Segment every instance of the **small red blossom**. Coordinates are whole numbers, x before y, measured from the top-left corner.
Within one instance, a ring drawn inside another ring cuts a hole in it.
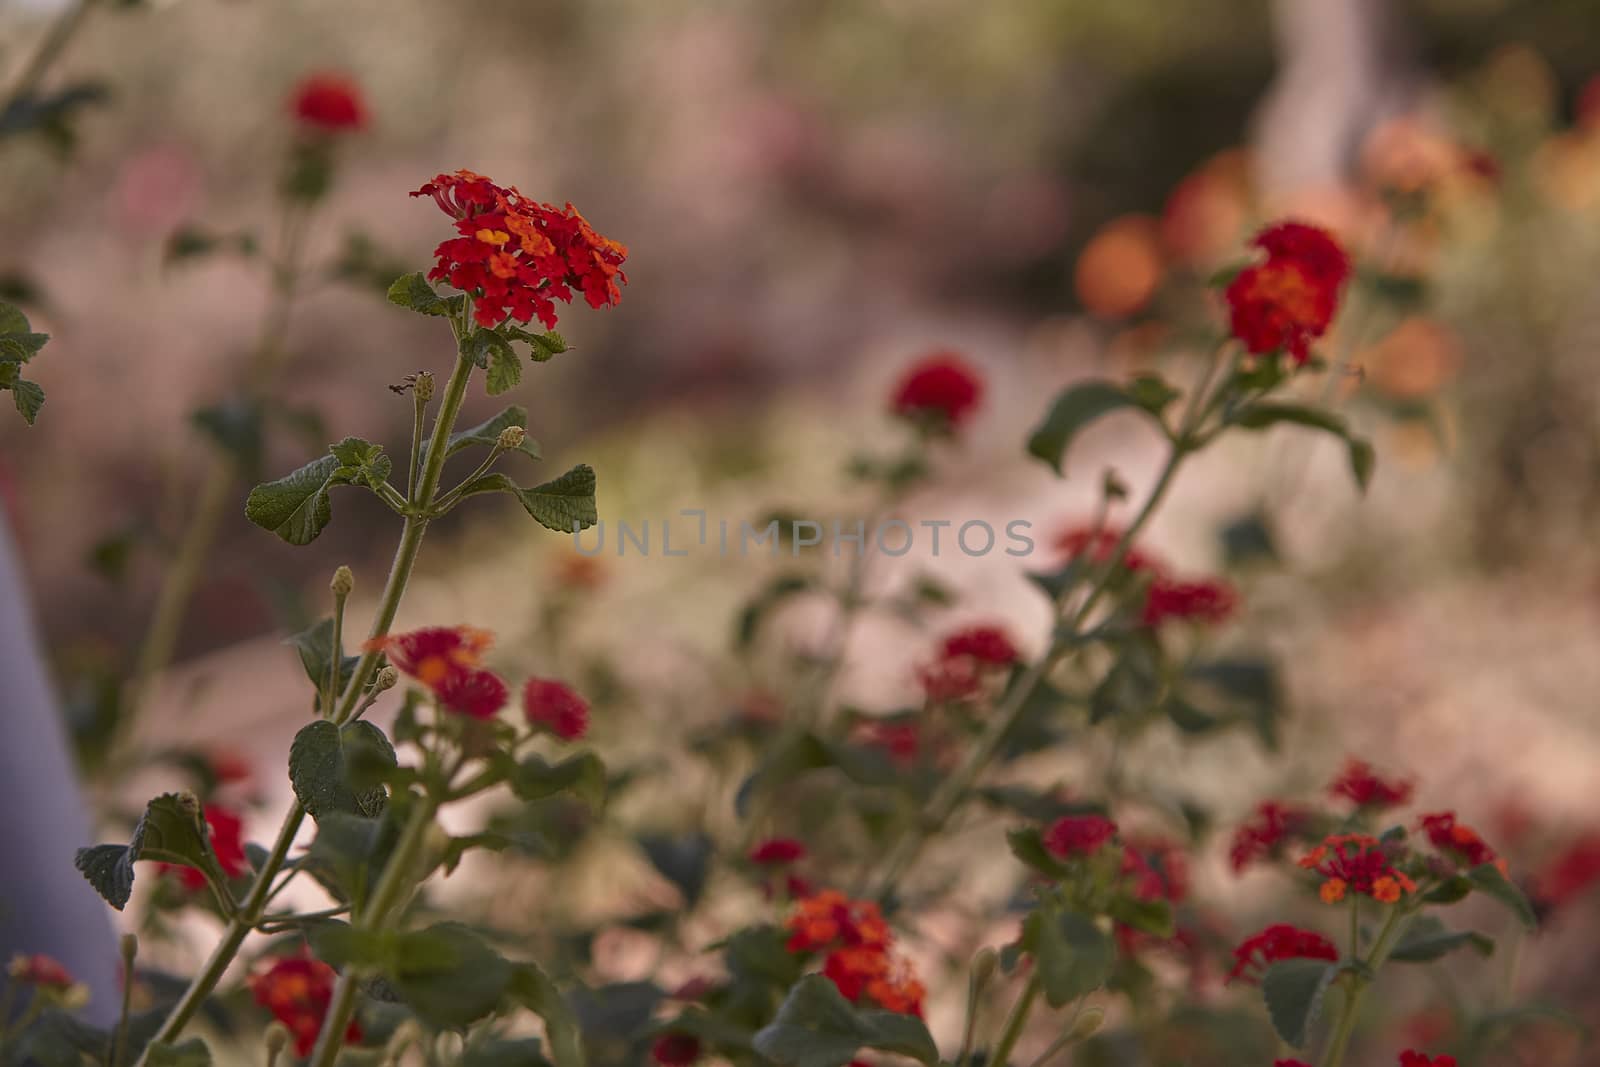
[[[701,1042],[693,1035],[680,1032],[668,1032],[658,1037],[653,1043],[651,1053],[653,1059],[666,1067],[681,1067],[695,1063],[701,1056]]]
[[[1286,222],[1270,227],[1258,234],[1251,244],[1267,253],[1267,261],[1246,267],[1228,286],[1224,295],[1230,310],[1232,331],[1250,353],[1262,356],[1284,349],[1298,366],[1308,361],[1310,343],[1324,334],[1336,314],[1340,289],[1352,270],[1347,255],[1327,232],[1302,223]]]
[[[942,654],[944,658],[969,657],[985,665],[998,666],[1009,666],[1019,660],[1019,653],[1004,629],[993,625],[979,625],[964,629],[948,636],[943,643]]]
[[[984,388],[980,374],[956,353],[937,350],[915,364],[904,375],[892,396],[891,409],[895,415],[921,422],[931,420],[939,427],[954,430],[966,422],[980,404]]]
[[[506,682],[491,670],[471,668],[457,671],[449,675],[438,685],[432,688],[439,705],[444,709],[469,718],[481,720],[493,718],[509,701],[509,688]]]
[[[1452,855],[1469,867],[1492,862],[1504,872],[1506,864],[1473,828],[1457,821],[1454,812],[1441,812],[1422,816],[1419,824],[1431,843],[1437,848]]]
[[[1253,983],[1259,981],[1260,973],[1273,963],[1296,958],[1306,958],[1337,961],[1339,957],[1337,949],[1331,941],[1314,931],[1303,930],[1288,924],[1273,924],[1241,942],[1233,952],[1235,963],[1227,978],[1229,982],[1237,980]]]
[[[1299,866],[1317,872],[1324,880],[1318,892],[1324,903],[1338,903],[1349,891],[1364,895],[1385,904],[1396,903],[1404,893],[1415,892],[1417,887],[1411,878],[1393,866],[1391,856],[1384,843],[1369,835],[1350,833],[1330,836],[1299,861]]]
[[[1055,540],[1055,548],[1069,561],[1081,556],[1096,564],[1104,564],[1109,562],[1122,535],[1119,530],[1102,526],[1075,526],[1064,530]],[[1130,545],[1120,565],[1123,570],[1134,573],[1145,572],[1160,573],[1164,568],[1153,558]]]
[[[1311,1067],[1311,1065],[1299,1059],[1279,1059],[1274,1061],[1273,1067]]]
[[[793,838],[775,837],[758,842],[748,853],[748,858],[751,863],[763,866],[781,866],[797,862],[807,856],[807,849],[801,841]]]
[[[530,678],[523,689],[523,707],[527,720],[531,726],[548,730],[560,739],[570,741],[583,737],[587,730],[589,721],[589,707],[586,701],[567,685],[557,680]]]
[[[799,954],[826,952],[822,973],[832,981],[846,999],[858,1004],[865,1001],[888,1011],[921,1016],[925,989],[906,961],[893,955],[893,937],[876,902],[853,900],[835,890],[826,890],[798,901],[785,926],[790,934],[787,944],[788,952]]]
[[[946,702],[967,700],[977,696],[982,691],[985,677],[997,669],[1007,667],[1017,662],[1021,656],[1003,628],[993,625],[976,625],[949,635],[943,642],[938,660],[918,668],[918,677],[930,702]]]
[[[40,954],[25,955],[20,953],[9,962],[7,974],[14,981],[43,988],[64,990],[72,986],[74,979],[62,964],[51,956]]]
[[[429,628],[377,639],[368,643],[367,648],[384,651],[397,669],[415,678],[430,690],[442,708],[476,720],[491,718],[508,702],[508,687],[502,678],[480,666],[482,654],[492,645],[492,636],[484,631],[465,626]]]
[[[317,131],[334,134],[357,131],[367,126],[368,114],[361,90],[353,80],[336,73],[319,73],[307,76],[296,85],[289,99],[290,112],[303,126]]]
[[[1128,882],[1129,890],[1135,898],[1144,901],[1161,900],[1176,904],[1186,899],[1189,889],[1189,871],[1187,857],[1182,846],[1175,842],[1162,839],[1133,840],[1125,846],[1121,873]]]
[[[249,782],[253,776],[253,769],[249,760],[235,751],[224,749],[218,749],[212,751],[206,758],[206,765],[211,775],[219,785],[239,784]]]
[[[1237,594],[1229,584],[1215,579],[1183,581],[1157,576],[1148,589],[1141,619],[1145,626],[1156,628],[1169,621],[1200,622],[1214,624],[1223,622],[1233,614],[1238,604]]]
[[[1407,1050],[1400,1053],[1398,1059],[1399,1067],[1457,1067],[1457,1061],[1455,1057],[1448,1055],[1442,1055],[1431,1057],[1423,1053],[1412,1050]]]
[[[853,736],[859,743],[885,751],[894,762],[904,765],[915,762],[921,753],[923,740],[919,725],[912,721],[879,721],[867,720],[856,725]]]
[[[1096,813],[1077,816],[1066,816],[1056,821],[1043,836],[1043,843],[1050,852],[1060,858],[1066,859],[1078,856],[1091,856],[1115,836],[1118,826],[1111,820]]]
[[[1260,803],[1251,817],[1236,830],[1230,848],[1230,859],[1235,872],[1240,872],[1256,861],[1273,858],[1281,852],[1283,846],[1302,834],[1310,822],[1309,812],[1269,799]]]
[[[337,976],[333,968],[306,953],[275,959],[268,969],[250,977],[249,984],[256,1001],[288,1028],[294,1040],[296,1056],[305,1057],[311,1052],[330,1005]],[[344,1036],[345,1042],[359,1042],[362,1038],[361,1026],[352,1019]]]
[[[231,810],[216,804],[207,804],[203,810],[213,851],[224,874],[230,879],[239,877],[251,870],[245,853],[242,831],[242,818]],[[159,867],[161,873],[174,875],[187,890],[196,891],[204,889],[207,883],[204,875],[198,868],[180,864],[161,863]]]
[[[1329,786],[1329,795],[1350,800],[1360,809],[1382,810],[1402,805],[1409,800],[1413,790],[1413,782],[1400,780],[1386,780],[1374,773],[1366,762],[1351,758],[1342,772]]]
[[[1547,911],[1556,909],[1570,902],[1600,882],[1600,833],[1591,832],[1570,843],[1532,879],[1532,894],[1538,907]]]
[[[491,330],[512,319],[525,324],[537,316],[547,330],[557,326],[556,301],[570,303],[576,289],[593,309],[617,305],[626,276],[621,268],[628,254],[625,246],[599,234],[569,202],[563,210],[525,197],[513,187],[503,187],[472,171],[460,170],[451,175],[440,174],[410,195],[431,197],[454,220],[458,237],[444,241],[435,249],[435,265],[428,276],[431,281],[443,281],[474,298],[474,318],[478,325]]]

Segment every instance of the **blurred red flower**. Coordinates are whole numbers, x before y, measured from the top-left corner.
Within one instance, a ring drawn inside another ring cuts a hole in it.
[[[652,1046],[652,1057],[657,1063],[671,1067],[680,1067],[694,1063],[700,1058],[701,1046],[698,1038],[690,1034],[678,1032],[670,1032],[657,1037]]]
[[[1477,866],[1484,863],[1494,863],[1504,872],[1507,863],[1469,826],[1459,822],[1454,812],[1440,812],[1422,816],[1418,823],[1434,846],[1458,859],[1467,866]]]
[[[277,958],[267,970],[252,976],[248,982],[256,1001],[287,1027],[294,1038],[296,1056],[305,1057],[311,1052],[331,1002],[337,973],[328,965],[303,952],[299,955]],[[352,1019],[344,1036],[345,1042],[359,1042],[362,1038],[361,1026]]]
[[[1232,334],[1253,354],[1264,355],[1284,349],[1296,365],[1308,361],[1310,343],[1325,334],[1337,310],[1340,289],[1352,270],[1347,254],[1327,232],[1304,223],[1283,222],[1260,232],[1251,243],[1267,253],[1267,261],[1245,267],[1228,286],[1224,295],[1230,309]]]
[[[492,718],[508,701],[508,686],[499,676],[480,667],[482,653],[492,644],[492,636],[485,631],[465,626],[427,628],[377,639],[367,644],[366,648],[382,650],[397,669],[415,678],[430,690],[441,706],[454,713],[477,719]]]
[[[346,76],[335,73],[316,73],[303,78],[292,91],[289,102],[291,112],[299,122],[310,128],[331,133],[353,132],[364,128],[368,121],[368,112],[359,86]]]
[[[1369,835],[1352,833],[1329,836],[1298,862],[1301,867],[1314,871],[1325,879],[1318,893],[1325,903],[1335,903],[1343,899],[1348,891],[1366,895],[1382,903],[1396,903],[1406,892],[1415,892],[1417,887],[1412,879],[1392,865],[1392,857],[1381,841]]]
[[[1365,761],[1350,759],[1340,774],[1327,788],[1331,796],[1350,800],[1360,808],[1381,810],[1405,804],[1413,792],[1413,783],[1401,780],[1386,780],[1377,775]]]
[[[1580,837],[1568,845],[1532,879],[1533,894],[1539,906],[1548,910],[1558,908],[1571,901],[1600,882],[1600,833],[1591,832]]]
[[[236,878],[248,872],[250,868],[244,849],[241,817],[230,810],[217,804],[207,804],[204,809],[204,818],[207,824],[211,845],[223,873],[229,878]],[[162,874],[173,874],[187,890],[198,891],[206,888],[206,878],[198,868],[181,864],[161,863],[158,868]]]
[[[1412,1050],[1407,1050],[1400,1053],[1398,1062],[1401,1067],[1457,1067],[1457,1060],[1451,1055],[1441,1055],[1434,1057]]]
[[[1140,619],[1144,625],[1154,628],[1170,621],[1220,623],[1230,617],[1238,606],[1238,597],[1232,586],[1218,579],[1204,579],[1192,581],[1179,580],[1158,575],[1150,585]]]
[[[1240,872],[1257,860],[1275,857],[1287,843],[1301,834],[1310,822],[1309,812],[1272,800],[1267,800],[1260,803],[1251,817],[1236,830],[1230,848],[1230,859],[1235,872]]]
[[[1091,856],[1116,835],[1117,825],[1111,820],[1096,813],[1078,816],[1066,816],[1056,821],[1045,833],[1043,839],[1046,848],[1057,857],[1065,859],[1077,856]]]
[[[913,365],[903,376],[892,397],[891,409],[894,414],[941,429],[956,430],[967,421],[980,404],[984,388],[980,374],[958,354],[950,351],[935,351]]]
[[[1306,958],[1338,961],[1339,953],[1333,943],[1325,937],[1313,931],[1303,930],[1288,924],[1273,924],[1242,941],[1233,952],[1235,963],[1228,976],[1228,982],[1239,980],[1252,983],[1259,981],[1260,973],[1273,963],[1294,958]]]
[[[807,849],[803,843],[794,838],[774,837],[758,842],[748,853],[749,862],[759,865],[785,865],[797,862],[807,856]]]
[[[7,972],[10,978],[17,982],[50,989],[67,989],[73,984],[73,977],[60,962],[50,956],[42,954],[25,955],[19,954],[10,961]]]
[[[985,672],[1014,664],[1021,656],[1004,629],[993,625],[977,625],[953,633],[943,641],[937,661],[919,668],[918,677],[929,700],[937,702],[969,699],[980,693]]]
[[[826,951],[822,973],[832,981],[846,999],[856,1003],[866,1000],[885,1010],[921,1016],[925,989],[906,961],[893,956],[893,937],[876,902],[853,900],[836,890],[825,890],[798,901],[785,926],[790,934],[787,944],[788,952],[799,954]]]
[[[562,740],[577,740],[586,733],[589,721],[589,706],[585,700],[566,684],[556,680],[530,678],[523,689],[523,708],[528,722],[533,727],[546,729]]]

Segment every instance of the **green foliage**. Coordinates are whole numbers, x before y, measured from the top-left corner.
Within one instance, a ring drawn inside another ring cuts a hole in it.
[[[399,831],[394,820],[397,804],[391,803],[380,818],[372,818],[337,810],[325,812],[317,821],[317,834],[303,862],[306,871],[314,877],[340,902],[360,906],[365,902],[394,846]]]
[[[264,415],[259,404],[242,399],[196,410],[190,417],[191,424],[223,451],[247,477],[255,477],[259,471],[262,460],[264,440]]]
[[[1451,931],[1442,921],[1431,915],[1417,916],[1389,954],[1389,960],[1397,962],[1422,963],[1433,962],[1463,947],[1470,947],[1480,955],[1487,957],[1494,952],[1494,942],[1489,938],[1472,931]]]
[[[440,297],[420,271],[401,276],[390,285],[386,294],[389,302],[424,315],[441,317],[458,315],[464,303],[464,296],[456,295],[446,298]]]
[[[552,1058],[557,1067],[584,1067],[586,1061],[580,1029],[576,1015],[550,978],[533,963],[514,964],[508,983],[508,992],[512,999],[540,1017],[544,1022]]]
[[[22,376],[22,368],[37,355],[49,338],[47,334],[32,332],[28,319],[20,309],[11,304],[0,301],[0,390],[10,390],[17,409],[29,426],[33,424],[45,398],[43,388]]]
[[[447,457],[476,446],[491,448],[495,446],[503,430],[514,426],[526,430],[528,423],[527,411],[520,406],[511,405],[492,418],[476,426],[452,434],[448,440],[446,451]],[[525,436],[523,443],[515,450],[535,460],[542,458],[538,442]],[[429,442],[424,442],[421,453],[421,459],[425,464]]]
[[[1261,989],[1273,1027],[1284,1042],[1296,1048],[1304,1048],[1320,1011],[1323,998],[1329,985],[1340,972],[1341,965],[1312,959],[1291,959],[1272,964],[1262,975]]]
[[[1364,491],[1369,484],[1375,464],[1375,452],[1369,441],[1353,436],[1345,418],[1332,412],[1299,405],[1262,402],[1256,402],[1246,406],[1233,413],[1230,422],[1246,430],[1262,430],[1281,424],[1295,425],[1330,433],[1346,443],[1349,465],[1358,487]]]
[[[1037,960],[1038,973],[1047,1002],[1053,1007],[1059,1008],[1080,998],[1105,984],[1110,974],[1116,951],[1110,938],[1091,917],[1047,904],[1030,914],[1024,925],[1024,944]]]
[[[607,788],[606,770],[601,760],[592,753],[582,753],[553,764],[537,754],[528,756],[514,766],[508,777],[512,789],[518,797],[526,801],[540,800],[563,792],[571,793],[597,812],[604,807]]]
[[[592,527],[599,521],[595,497],[596,481],[593,469],[586,464],[580,464],[554,480],[527,489],[519,488],[506,474],[490,473],[473,480],[462,488],[462,496],[493,492],[506,493],[517,498],[529,515],[546,528],[556,533],[572,533]]]
[[[319,819],[332,811],[375,818],[383,812],[387,799],[383,777],[397,766],[396,752],[381,729],[362,719],[340,727],[329,721],[319,720],[304,726],[295,736],[289,755],[289,777],[296,796],[309,813]]]
[[[1045,847],[1040,830],[1031,826],[1011,830],[1006,833],[1007,842],[1011,852],[1022,863],[1036,872],[1052,880],[1060,880],[1070,876],[1073,868],[1059,860]]]
[[[307,677],[311,682],[316,695],[317,706],[320,710],[322,690],[330,678],[333,637],[333,617],[325,617],[311,627],[287,638],[284,642],[295,648]],[[341,654],[339,672],[334,688],[341,693],[353,677],[360,657]]]
[[[218,887],[228,882],[212,849],[201,806],[191,794],[168,793],[157,797],[149,802],[127,845],[104,844],[78,850],[74,864],[101,896],[120,912],[128,903],[134,883],[134,863],[140,860],[152,860],[197,867]]]
[[[1142,411],[1159,420],[1162,411],[1179,394],[1160,379],[1152,376],[1136,379],[1132,385],[1124,386],[1110,381],[1094,380],[1069,387],[1058,394],[1050,409],[1030,434],[1027,444],[1027,452],[1049,464],[1058,475],[1064,475],[1063,464],[1070,446],[1079,433],[1101,417],[1122,410]]]
[[[1483,863],[1466,872],[1466,876],[1474,889],[1487,895],[1499,902],[1514,914],[1524,927],[1530,930],[1537,929],[1538,919],[1525,894],[1492,863]]]
[[[468,350],[474,362],[487,370],[486,387],[489,395],[500,395],[519,384],[521,377],[521,365],[519,356],[506,338],[494,330],[477,328],[468,341]]]
[[[715,846],[710,837],[702,833],[679,835],[651,834],[640,835],[638,843],[653,866],[681,892],[687,909],[692,910],[703,892]]]
[[[831,980],[821,975],[809,975],[796,984],[782,1005],[774,1022],[756,1034],[753,1044],[759,1053],[783,1067],[844,1067],[862,1047],[906,1056],[930,1067],[939,1063],[938,1051],[923,1022],[914,1016],[880,1011],[857,1011],[839,992]]]
[[[282,478],[256,486],[247,497],[245,513],[251,522],[276,534],[290,544],[305,545],[316,539],[331,520],[330,490],[333,486],[360,484],[376,490],[385,483],[393,465],[380,446],[352,436],[330,446],[328,455],[320,457]]]
[[[213,1061],[210,1051],[204,1040],[198,1037],[194,1037],[175,1044],[157,1042],[149,1045],[146,1052],[145,1061],[150,1067],[210,1067]]]

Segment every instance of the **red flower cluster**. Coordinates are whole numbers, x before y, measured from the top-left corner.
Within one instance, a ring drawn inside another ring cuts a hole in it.
[[[930,422],[939,429],[957,430],[979,406],[983,392],[983,382],[977,371],[957,354],[949,351],[935,351],[913,365],[905,374],[892,396],[891,409],[894,414],[921,423]]]
[[[63,990],[72,986],[73,978],[63,965],[52,957],[42,954],[25,955],[19,954],[9,962],[7,973],[13,981],[42,988]]]
[[[628,255],[626,247],[597,233],[569,202],[564,210],[526,198],[513,187],[502,187],[471,171],[461,170],[449,175],[440,174],[410,195],[429,196],[454,220],[459,237],[442,242],[435,250],[436,263],[428,276],[474,296],[474,319],[482,327],[492,329],[511,319],[527,324],[536,315],[548,330],[558,325],[554,301],[571,302],[574,290],[581,291],[589,305],[596,309],[617,304],[627,276],[620,270]]]
[[[1399,1067],[1457,1067],[1457,1060],[1451,1055],[1441,1055],[1434,1057],[1412,1050],[1407,1050],[1400,1053],[1399,1058]]]
[[[1337,310],[1340,289],[1352,271],[1348,256],[1330,235],[1317,227],[1295,222],[1282,222],[1260,232],[1251,243],[1268,254],[1266,261],[1248,266],[1229,284],[1224,294],[1231,313],[1231,330],[1251,354],[1265,355],[1284,349],[1298,366],[1308,360],[1310,343],[1325,333]]]
[[[1056,538],[1055,547],[1067,561],[1086,555],[1091,562],[1098,564],[1108,563],[1122,535],[1119,530],[1102,526],[1075,526],[1065,530]],[[1152,558],[1131,545],[1121,563],[1122,569],[1131,572],[1160,571],[1160,565]]]
[[[527,720],[531,726],[548,730],[560,739],[569,741],[579,739],[586,733],[589,720],[589,706],[585,700],[564,683],[554,680],[531,678],[525,685],[523,693],[523,707]]]
[[[658,1037],[653,1043],[651,1053],[654,1060],[665,1067],[683,1067],[694,1063],[700,1058],[701,1050],[700,1041],[693,1035],[680,1032],[668,1032]]]
[[[1415,892],[1416,886],[1412,879],[1392,865],[1392,858],[1381,841],[1369,835],[1352,833],[1330,836],[1298,862],[1301,867],[1314,871],[1325,879],[1319,891],[1322,901],[1332,904],[1342,900],[1349,891],[1368,896],[1382,903],[1395,903],[1405,892]]]
[[[862,744],[883,750],[894,762],[904,765],[916,761],[921,753],[923,741],[922,733],[917,723],[910,721],[869,721],[858,723],[854,730],[855,740]]]
[[[484,631],[464,626],[428,628],[377,639],[366,647],[383,651],[397,669],[418,680],[431,691],[442,708],[477,720],[491,718],[506,704],[509,692],[506,683],[497,675],[481,667],[481,655],[492,643],[492,636]]]
[[[822,974],[830,979],[846,999],[856,1003],[866,1000],[887,1011],[921,1016],[925,989],[906,961],[893,955],[893,937],[875,902],[852,900],[836,890],[826,890],[799,901],[785,925],[790,934],[787,944],[788,952],[799,954],[826,951]]]
[[[1002,628],[994,625],[979,625],[964,629],[948,636],[943,643],[937,661],[919,668],[918,677],[930,702],[945,702],[967,700],[977,696],[981,692],[984,680],[998,669],[1006,668],[1017,662],[1021,656],[1010,638]]]
[[[1237,594],[1228,583],[1215,579],[1183,581],[1170,578],[1158,573],[1148,591],[1141,618],[1144,626],[1157,627],[1168,621],[1190,621],[1216,624],[1224,621],[1233,614],[1238,604]]]
[[[1240,872],[1257,860],[1276,857],[1283,846],[1302,834],[1309,825],[1311,818],[1309,812],[1272,800],[1260,802],[1251,818],[1241,825],[1234,834],[1230,849],[1230,859],[1235,872]]]
[[[1342,772],[1329,786],[1329,795],[1350,800],[1359,808],[1374,810],[1382,810],[1402,805],[1409,800],[1414,786],[1410,781],[1386,780],[1374,773],[1366,762],[1351,758]]]
[[[1116,823],[1098,813],[1078,816],[1066,816],[1056,821],[1043,836],[1043,844],[1053,854],[1062,859],[1093,855],[1117,834]]]
[[[289,108],[294,117],[307,128],[324,133],[339,133],[359,131],[368,123],[368,114],[359,85],[338,73],[320,73],[307,76],[296,85],[289,98]]]
[[[1180,903],[1187,897],[1189,889],[1189,872],[1187,858],[1182,846],[1172,841],[1154,839],[1133,841],[1125,846],[1121,874],[1128,882],[1129,890],[1135,898],[1144,901],[1164,900],[1175,904]]]
[[[265,971],[250,977],[249,984],[256,1001],[287,1027],[294,1039],[296,1056],[305,1057],[311,1052],[331,1002],[337,973],[329,966],[305,953],[299,955],[279,958]],[[359,1042],[363,1036],[359,1023],[352,1019],[344,1035],[346,1042]]]
[[[1289,924],[1273,924],[1241,942],[1234,951],[1235,963],[1228,976],[1228,981],[1241,980],[1252,983],[1259,981],[1261,972],[1273,963],[1294,958],[1306,958],[1337,961],[1339,957],[1337,949],[1331,941],[1314,931],[1302,930]]]
[[[1419,825],[1435,847],[1457,858],[1467,866],[1473,867],[1486,863],[1493,863],[1504,873],[1507,865],[1474,829],[1458,821],[1453,811],[1422,815]]]
[[[241,816],[217,804],[207,804],[204,810],[211,845],[223,873],[232,880],[248,872],[250,868],[244,849]],[[158,868],[161,873],[174,875],[187,890],[198,891],[206,888],[206,878],[198,868],[181,864],[161,863]]]
[[[781,866],[798,862],[808,854],[804,844],[797,839],[781,837],[774,837],[758,842],[749,852],[747,857],[751,863],[761,866]]]
[[[1555,909],[1571,901],[1600,881],[1600,833],[1591,833],[1580,837],[1563,849],[1532,881],[1533,894],[1539,907],[1546,909]]]

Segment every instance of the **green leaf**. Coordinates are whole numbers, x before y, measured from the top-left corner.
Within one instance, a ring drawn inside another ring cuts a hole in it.
[[[480,477],[467,484],[462,491],[462,496],[490,492],[501,492],[516,496],[530,516],[546,528],[558,533],[573,533],[591,527],[599,521],[595,497],[596,480],[593,468],[581,463],[556,479],[528,489],[520,488],[504,474],[492,473]]]
[[[321,693],[329,678],[333,636],[333,620],[331,616],[324,618],[308,629],[293,635],[283,642],[295,648],[307,676],[317,694],[317,705],[320,709]],[[339,675],[335,682],[336,691],[342,692],[353,676],[360,657],[351,655],[341,655]]]
[[[1259,402],[1244,407],[1234,414],[1231,420],[1234,424],[1248,430],[1261,430],[1285,423],[1323,431],[1338,437],[1346,443],[1350,467],[1359,488],[1365,492],[1375,467],[1375,452],[1369,441],[1352,436],[1347,420],[1335,413],[1300,405]]]
[[[29,362],[43,347],[49,339],[49,334],[32,332],[26,315],[14,305],[0,301],[0,363],[21,365]]]
[[[607,789],[607,775],[603,762],[594,753],[580,753],[553,765],[539,755],[530,755],[520,762],[510,780],[511,789],[519,798],[530,802],[565,792],[574,794],[595,812],[604,808]]]
[[[459,1067],[550,1067],[550,1062],[543,1055],[543,1042],[537,1037],[521,1038],[489,1037],[482,1038],[474,1036],[455,1061]]]
[[[880,1011],[858,1012],[845,1000],[831,980],[821,975],[809,975],[796,984],[784,1001],[774,1022],[757,1033],[753,1043],[757,1052],[783,1067],[845,1067],[863,1047],[907,1056],[929,1067],[938,1064],[938,1051],[923,1022],[913,1016]]]
[[[787,932],[771,924],[743,928],[728,938],[723,947],[724,960],[729,974],[738,982],[787,989],[800,979],[801,957],[787,950]]]
[[[1050,410],[1034,429],[1027,442],[1027,449],[1030,454],[1048,463],[1058,475],[1063,475],[1063,464],[1068,450],[1075,437],[1092,422],[1115,411],[1126,409],[1149,411],[1145,404],[1155,399],[1147,388],[1143,403],[1127,389],[1110,381],[1094,380],[1069,387],[1058,394]]]
[[[102,896],[119,912],[128,903],[134,881],[134,863],[140,860],[155,860],[195,867],[207,873],[218,886],[228,882],[214,854],[200,804],[192,794],[167,793],[151,800],[135,828],[128,845],[104,844],[77,850],[75,866]]]
[[[32,381],[18,377],[10,384],[16,408],[28,425],[33,425],[45,399],[45,393],[42,387]]]
[[[366,720],[357,720],[341,728],[328,720],[318,720],[303,727],[294,737],[289,758],[289,776],[294,793],[309,813],[318,818],[335,811],[372,817],[380,815],[388,799],[382,777],[397,766],[396,752],[381,729]]]
[[[157,1042],[148,1045],[143,1061],[151,1067],[210,1067],[213,1061],[210,1051],[204,1040],[198,1037],[193,1037],[176,1044]]]
[[[1483,863],[1467,871],[1466,876],[1476,891],[1482,892],[1496,900],[1509,909],[1525,927],[1531,930],[1538,927],[1538,919],[1529,901],[1520,889],[1506,878],[1502,872],[1492,863]]]
[[[190,417],[191,424],[215,443],[240,469],[252,477],[259,471],[263,452],[263,412],[258,404],[248,401],[237,401],[195,410]]]
[[[356,437],[347,437],[330,447],[329,452],[340,461],[340,468],[331,483],[365,484],[376,491],[385,483],[392,469],[392,461],[384,454],[383,447]]]
[[[1056,858],[1044,845],[1040,831],[1033,826],[1007,831],[1006,838],[1011,852],[1023,864],[1053,880],[1059,880],[1071,875],[1071,868]]]
[[[1136,404],[1149,413],[1159,418],[1170,404],[1182,395],[1180,390],[1173,387],[1158,375],[1141,375],[1134,378],[1129,384],[1126,391]]]
[[[1453,931],[1431,914],[1417,917],[1390,953],[1389,960],[1397,962],[1422,963],[1435,961],[1460,948],[1469,946],[1486,958],[1494,952],[1494,943],[1490,938],[1472,931]]]
[[[699,899],[705,885],[710,861],[715,849],[712,840],[702,832],[680,835],[646,834],[639,836],[638,843],[654,867],[676,887],[683,896],[687,908],[692,909]]]
[[[1262,975],[1261,988],[1274,1029],[1283,1040],[1295,1048],[1305,1048],[1328,986],[1341,969],[1340,965],[1311,959],[1292,959],[1272,964]]]
[[[534,362],[546,362],[555,356],[571,350],[562,335],[554,330],[541,333],[535,333],[509,325],[501,328],[509,338],[527,343],[530,347],[530,355]]]
[[[447,457],[475,446],[494,448],[502,431],[513,426],[526,429],[528,421],[526,410],[520,406],[512,405],[484,423],[453,434],[448,440],[446,452]],[[538,443],[530,438],[525,437],[522,445],[515,450],[536,460],[542,458]],[[425,464],[428,448],[428,442],[424,442],[420,458]]]
[[[207,256],[217,252],[231,252],[247,258],[252,257],[259,251],[259,243],[255,235],[247,231],[232,233],[214,232],[192,224],[177,229],[165,243],[163,261],[167,264]]]
[[[397,278],[389,287],[387,297],[390,303],[428,316],[445,316],[457,314],[464,299],[459,295],[444,298],[440,297],[420,271]]]
[[[276,534],[290,544],[305,545],[314,540],[331,520],[331,506],[328,494],[330,481],[341,466],[340,458],[331,454],[316,459],[281,479],[256,486],[247,497],[245,515],[252,523]]]
[[[396,991],[423,1020],[438,1027],[463,1027],[489,1014],[499,1005],[512,979],[513,966],[467,927],[457,923],[439,923],[420,931],[400,933],[394,937],[393,961],[388,974]]]
[[[1111,939],[1090,917],[1074,912],[1045,907],[1030,915],[1025,925],[1032,928],[1025,931],[1038,964],[1039,974],[1048,1003],[1055,1008],[1059,1008],[1104,985],[1109,977],[1115,954]]]
[[[515,387],[521,380],[521,366],[520,357],[507,340],[495,331],[479,328],[472,337],[472,357],[475,362],[487,368],[486,387],[489,395],[499,395]]]
[[[538,1015],[544,1022],[552,1059],[557,1067],[584,1067],[585,1056],[577,1017],[554,983],[545,973],[532,963],[514,964],[508,987],[511,998]]]
[[[336,811],[325,814],[317,823],[317,834],[303,861],[306,871],[311,874],[338,900],[359,906],[365,902],[368,892],[384,865],[398,835],[392,820],[393,811],[391,806],[385,808],[385,818],[372,818]]]
[[[1107,910],[1108,915],[1119,923],[1164,939],[1172,937],[1175,932],[1175,920],[1171,904],[1161,899],[1143,900],[1129,896],[1119,896],[1112,901]]]

